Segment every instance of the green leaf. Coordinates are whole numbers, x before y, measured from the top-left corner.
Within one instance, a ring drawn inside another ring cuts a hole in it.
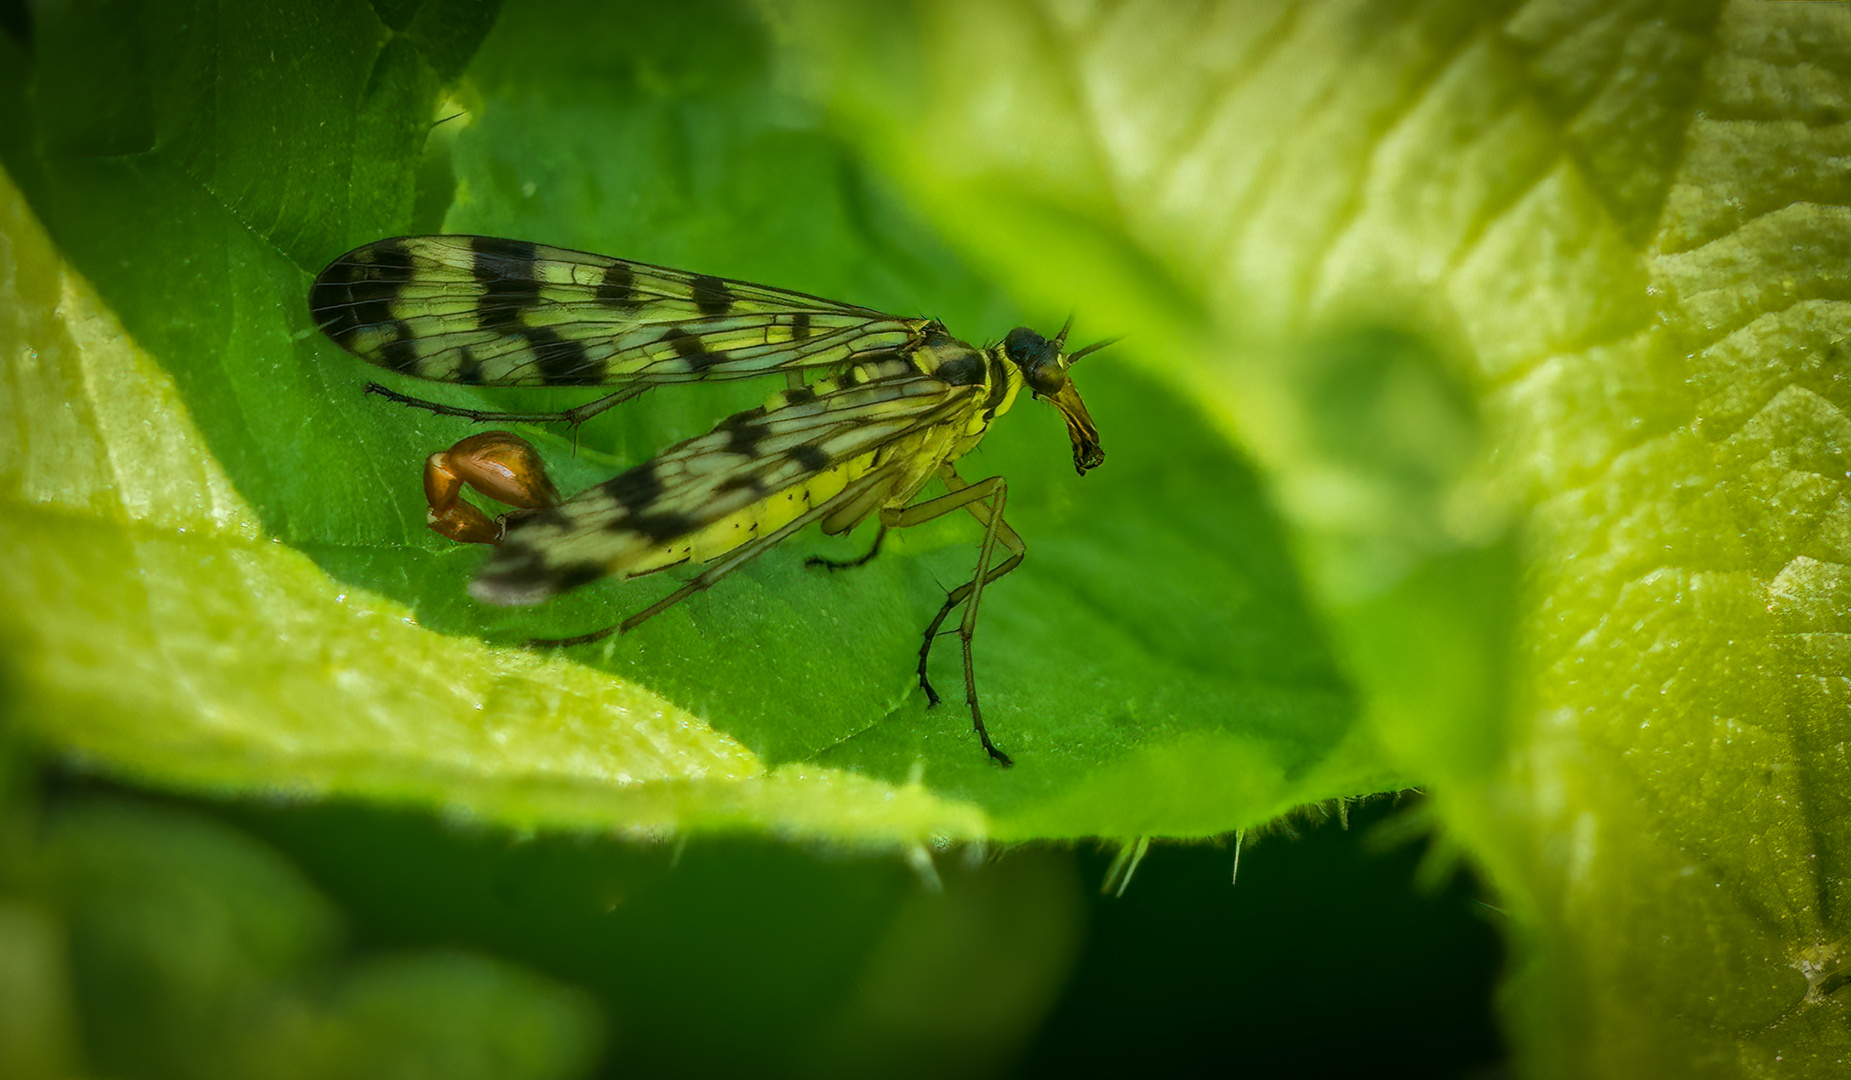
[[[312,274],[347,247],[391,234],[438,228],[520,236],[936,315],[977,341],[1022,323],[1052,328],[1064,306],[1019,309],[923,230],[807,101],[764,27],[729,5],[618,13],[593,4],[489,17],[477,4],[204,7],[175,2],[147,10],[44,9],[28,44],[0,38],[1,159],[19,194],[7,197],[4,350],[14,357],[0,409],[19,434],[4,482],[4,621],[27,733],[52,750],[145,783],[229,792],[285,790],[436,806],[507,824],[629,831],[750,829],[886,845],[955,838],[1215,833],[1260,822],[1298,803],[1404,784],[1363,727],[1255,472],[1200,403],[1104,352],[1080,373],[1111,460],[1076,479],[1058,416],[1024,401],[966,463],[965,475],[1009,477],[1009,519],[1032,546],[1024,568],[986,594],[975,663],[991,732],[1020,764],[1005,772],[983,757],[961,707],[926,708],[913,676],[921,628],[974,560],[975,524],[947,520],[910,532],[869,568],[832,576],[802,566],[807,553],[849,554],[868,539],[798,541],[607,647],[536,656],[513,643],[607,625],[668,591],[672,581],[589,588],[537,612],[483,609],[463,589],[480,557],[425,530],[417,470],[469,427],[362,395],[370,370],[313,332],[303,297]],[[567,486],[589,484],[762,398],[767,387],[693,387],[606,414],[576,434],[535,434]],[[956,650],[940,646],[932,676],[958,699]],[[539,392],[495,398],[500,407],[558,407],[571,399]],[[122,80],[76,79],[106,54]],[[459,388],[409,387],[463,403],[489,400]]]
[[[1843,342],[1851,326],[1851,183],[1843,167],[1851,102],[1851,11],[1837,4],[1478,2],[1084,6],[970,1],[864,14],[849,4],[802,22],[789,38],[832,66],[822,81],[838,108],[976,263],[1141,335],[1127,353],[1209,404],[1263,462],[1318,610],[1375,733],[1406,772],[1431,782],[1442,821],[1492,875],[1525,949],[1511,1001],[1530,1069],[1540,1076],[1824,1076],[1844,1061],[1847,822],[1845,633],[1851,602],[1851,429]]]

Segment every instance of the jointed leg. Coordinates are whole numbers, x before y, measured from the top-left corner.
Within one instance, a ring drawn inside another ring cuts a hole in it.
[[[1003,477],[993,477],[973,485],[964,483],[949,464],[942,467],[939,476],[950,490],[949,494],[895,511],[884,511],[882,523],[894,528],[915,525],[960,508],[968,511],[987,527],[973,578],[953,591],[929,625],[920,650],[919,677],[931,705],[940,700],[926,673],[931,647],[946,617],[961,603],[966,607],[957,632],[961,638],[967,696],[975,729],[987,753],[1007,768],[1013,761],[993,744],[983,723],[975,681],[972,644],[983,587],[1019,567],[1026,552],[1025,542],[1002,520],[1007,488]],[[999,542],[1012,554],[995,568],[990,566]]]
[[[515,413],[474,410],[432,402],[397,392],[377,383],[368,383],[364,392],[378,395],[398,403],[426,410],[438,415],[456,416],[478,423],[565,423],[575,426],[616,405],[635,398],[649,388],[645,385],[632,385],[605,396],[569,409],[551,413]]]
[[[819,566],[833,571],[860,567],[873,560],[879,553],[888,531],[888,525],[881,523],[872,547],[863,555],[851,560],[836,560],[818,556],[810,556],[805,561],[805,566]]]
[[[960,504],[986,527],[986,543],[994,520],[996,537],[1012,554],[1003,564],[982,575],[981,582],[974,578],[951,592],[930,625],[922,645],[919,672],[921,684],[931,703],[936,704],[940,698],[927,679],[926,664],[939,627],[952,611],[968,597],[1016,568],[1026,554],[1026,542],[1000,517],[1000,513],[987,498]],[[975,486],[965,483],[948,464],[941,470],[940,479],[955,493],[971,491],[994,482],[1000,486],[1000,477]],[[987,556],[980,558],[980,567]],[[969,616],[973,625],[975,616]]]

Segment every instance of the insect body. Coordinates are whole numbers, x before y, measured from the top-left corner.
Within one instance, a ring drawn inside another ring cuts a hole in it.
[[[881,525],[870,559],[888,528],[905,528],[963,508],[985,526],[974,576],[950,593],[925,633],[917,674],[931,704],[939,700],[926,674],[930,649],[947,617],[959,607],[967,699],[979,740],[994,760],[1010,765],[983,727],[970,648],[983,589],[1021,564],[1027,546],[1003,518],[1008,486],[1000,476],[968,485],[953,468],[1025,388],[1062,411],[1081,475],[1104,460],[1098,434],[1067,373],[1072,363],[1106,343],[1065,354],[1066,326],[1052,340],[1023,327],[981,350],[956,339],[937,320],[901,317],[794,292],[522,242],[467,235],[385,239],[342,255],[321,272],[310,290],[311,314],[330,338],[370,363],[425,379],[488,386],[598,386],[613,392],[562,413],[533,415],[456,409],[369,387],[396,400],[482,422],[578,422],[657,385],[784,375],[788,384],[765,403],[569,499],[560,500],[531,445],[506,431],[483,431],[432,457],[425,468],[431,527],[451,539],[497,545],[469,590],[480,601],[505,605],[531,605],[604,576],[636,577],[685,563],[706,563],[703,571],[661,601],[608,629],[544,644],[576,645],[630,629],[719,579],[813,522],[833,536],[875,517]],[[459,496],[466,485],[516,508],[494,520]],[[935,478],[947,489],[941,496],[921,496]]]

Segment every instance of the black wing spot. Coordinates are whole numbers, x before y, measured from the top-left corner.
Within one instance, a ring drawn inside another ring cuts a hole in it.
[[[569,531],[573,526],[572,519],[556,505],[529,509],[519,509],[511,511],[506,515],[507,531],[511,535],[520,530],[530,527],[550,528],[559,531]]]
[[[454,378],[456,382],[467,385],[482,385],[484,381],[482,363],[469,346],[461,346],[458,350],[458,361]]]
[[[724,361],[724,357],[707,351],[699,336],[677,328],[665,332],[659,340],[670,345],[680,359],[686,363],[690,371],[697,373],[703,372]]]
[[[798,312],[792,317],[791,326],[792,341],[806,341],[811,335],[812,330],[811,323],[811,315],[807,312]]]
[[[829,466],[829,457],[822,449],[810,444],[800,444],[791,450],[789,457],[808,473],[819,473]]]
[[[484,281],[498,277],[519,279],[532,277],[532,268],[538,260],[538,245],[528,241],[482,236],[472,236],[469,241],[474,263],[473,269],[479,281]]]
[[[616,263],[606,269],[596,290],[595,297],[600,304],[618,308],[634,308],[638,302],[636,294],[634,271],[626,264]]]
[[[815,400],[819,394],[811,385],[783,390],[782,397],[786,406],[801,405]]]
[[[763,406],[738,412],[727,417],[715,425],[716,429],[727,430],[741,425],[755,422],[766,414]]]
[[[692,299],[702,315],[713,316],[723,315],[730,311],[736,300],[724,280],[710,275],[696,275],[691,282]]]
[[[474,279],[484,288],[477,305],[478,325],[486,329],[510,330],[521,326],[521,313],[539,306],[541,283],[535,275],[537,247],[529,242],[475,236],[471,241]]]
[[[505,604],[534,604],[558,593],[568,591],[608,576],[609,568],[601,562],[582,560],[564,563],[548,563],[537,551],[517,549],[504,545],[470,588],[471,593],[486,602]]]
[[[662,513],[651,515],[641,515],[629,518],[612,526],[614,531],[629,531],[643,536],[656,544],[663,544],[689,535],[701,528],[703,523],[697,519],[678,513]]]
[[[760,424],[748,422],[732,425],[728,428],[729,434],[728,442],[724,448],[726,452],[748,457],[756,456],[759,444],[769,433],[767,428]]]
[[[609,571],[603,564],[595,562],[576,562],[542,571],[555,590],[562,593],[569,591],[598,580],[608,575]]]
[[[410,337],[409,329],[392,311],[403,284],[413,277],[413,259],[401,240],[388,240],[360,248],[337,259],[322,271],[308,292],[311,315],[325,334],[342,346],[352,349],[354,336],[363,329],[375,327],[394,327],[400,342]]]
[[[664,487],[657,473],[657,462],[649,460],[632,468],[603,484],[604,492],[633,516],[646,509],[662,495]],[[611,528],[618,531],[630,529],[634,523],[627,517],[612,521]]]
[[[600,385],[604,380],[603,364],[593,364],[582,342],[561,336],[547,328],[519,328],[515,332],[524,339],[533,353],[533,363],[545,384],[571,386]]]
[[[517,549],[505,544],[497,552],[490,567],[485,568],[471,587],[472,594],[479,588],[485,593],[497,599],[512,595],[543,597],[551,594],[555,587],[554,571],[548,569],[535,551]]]
[[[376,347],[377,357],[375,362],[393,371],[406,374],[419,375],[420,352],[409,336],[409,329],[404,323],[393,323],[401,336]]]

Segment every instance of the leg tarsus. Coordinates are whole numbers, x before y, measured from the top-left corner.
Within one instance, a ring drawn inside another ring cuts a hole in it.
[[[930,682],[928,674],[928,664],[930,653],[936,638],[942,635],[939,628],[952,610],[962,601],[967,593],[964,586],[952,592],[928,626],[923,636],[917,671],[920,686],[928,697],[928,707],[936,706],[942,700]]]
[[[1013,768],[1013,760],[993,743],[983,721],[975,684],[972,644],[974,637],[961,630],[945,632],[956,633],[961,637],[964,667],[967,689],[967,704],[971,712],[973,728],[987,754],[1003,768]],[[927,662],[932,643],[939,634],[938,628],[947,616],[968,594],[968,584],[953,592],[928,629],[920,652],[919,677],[921,686],[928,698],[928,707],[936,706],[941,699],[930,683],[927,673]]]
[[[978,697],[974,672],[973,645],[974,635],[968,625],[960,628],[959,635],[961,639],[964,668],[967,690],[967,702],[972,717],[973,727],[987,753],[1004,768],[1013,768],[1013,761],[993,743],[984,724]]]
[[[924,633],[919,656],[918,678],[931,707],[941,700],[929,681],[928,670],[930,652],[945,620],[962,603],[966,608],[956,632],[961,640],[967,697],[974,728],[987,754],[1003,767],[1012,767],[1013,761],[993,743],[983,722],[974,675],[973,640],[978,608],[985,587],[1018,567],[1026,554],[1026,544],[1002,519],[1008,490],[1000,476],[974,484],[966,484],[948,463],[940,468],[939,476],[948,489],[948,494],[895,512],[883,510],[882,523],[896,528],[914,525],[956,509],[965,509],[986,526],[973,578],[950,592]],[[990,561],[999,542],[1012,553],[1002,564],[991,567]]]
[[[974,619],[969,617],[955,630],[941,631],[940,627],[953,611],[968,600],[976,589],[978,579],[974,578],[950,592],[925,631],[919,655],[918,675],[920,685],[928,700],[928,707],[936,706],[942,700],[928,678],[928,664],[930,652],[937,637],[955,634],[961,638],[968,705],[971,711],[974,729],[987,753],[1003,767],[1013,767],[1013,761],[992,742],[983,721],[976,691],[972,650],[974,638]],[[983,575],[984,584],[989,584],[1013,570],[1021,563],[1024,553],[1016,553],[1003,563]]]
[[[522,647],[535,650],[565,648],[597,642],[621,632],[621,623],[583,634],[562,638],[536,638],[523,641]]]
[[[874,559],[880,551],[888,530],[887,525],[881,525],[871,548],[863,555],[857,558],[848,560],[835,560],[820,556],[810,556],[805,561],[805,567],[821,567],[833,571],[856,568],[865,565]]]

